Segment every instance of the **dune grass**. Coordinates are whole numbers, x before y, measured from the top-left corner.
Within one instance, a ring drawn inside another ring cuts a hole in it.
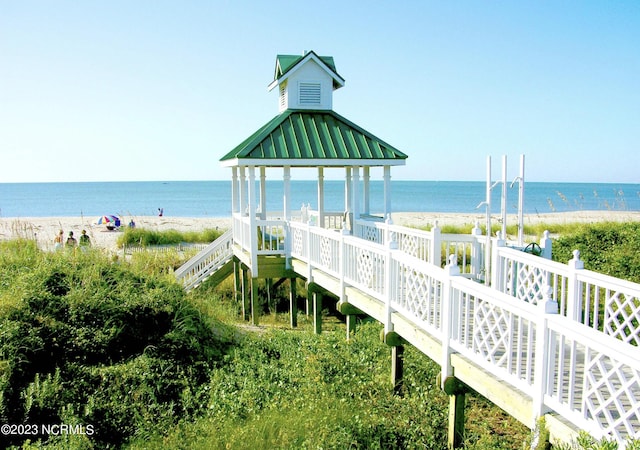
[[[149,246],[174,245],[184,243],[209,243],[213,241],[223,234],[224,230],[214,229],[207,229],[200,231],[181,232],[176,230],[168,230],[160,231],[141,228],[126,228],[124,232],[118,238],[117,243],[118,247],[139,245],[140,246]]]

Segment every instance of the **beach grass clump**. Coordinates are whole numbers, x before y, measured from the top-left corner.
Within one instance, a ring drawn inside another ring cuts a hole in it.
[[[210,372],[220,362],[229,347],[233,333],[230,328],[202,314],[172,277],[135,271],[129,265],[111,261],[99,251],[42,253],[28,242],[0,242],[0,297],[3,303],[0,319],[0,417],[1,423],[44,424],[81,424],[94,432],[77,436],[47,434],[3,436],[3,445],[22,445],[25,438],[55,444],[62,448],[118,447],[134,436],[147,436],[158,433],[199,412],[202,403],[208,394]]]
[[[207,229],[200,231],[181,232],[176,230],[167,230],[161,231],[142,228],[127,228],[122,235],[119,236],[117,242],[118,247],[131,246],[158,246],[175,245],[185,243],[209,243],[214,241],[225,231],[218,229]]]
[[[597,223],[576,225],[571,231],[563,232],[553,243],[553,259],[560,262],[567,263],[573,256],[573,250],[580,250],[580,258],[584,261],[585,268],[616,277],[640,283],[640,223],[636,222],[619,223],[615,222],[599,222]]]

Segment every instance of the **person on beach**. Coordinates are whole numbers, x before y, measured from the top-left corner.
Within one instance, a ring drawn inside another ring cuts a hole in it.
[[[82,230],[81,235],[79,241],[79,245],[84,248],[89,247],[91,244],[90,239],[86,232],[86,230]]]
[[[159,212],[158,216],[161,217],[163,216],[163,208],[158,208],[158,212]]]
[[[64,231],[62,230],[60,230],[58,234],[54,239],[54,249],[57,250],[61,249],[63,245],[63,241]]]
[[[69,235],[66,241],[66,247],[68,248],[72,248],[76,247],[77,243],[76,239],[73,236],[73,231],[71,231],[70,230]]]
[[[128,225],[131,229],[135,228],[135,223],[133,219],[132,218]]]

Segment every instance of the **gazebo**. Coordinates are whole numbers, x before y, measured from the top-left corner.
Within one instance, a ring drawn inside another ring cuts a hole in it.
[[[268,86],[268,90],[279,89],[279,114],[220,159],[221,165],[232,168],[232,207],[234,254],[250,270],[252,278],[272,278],[285,276],[284,272],[288,267],[287,256],[291,243],[288,238],[287,225],[291,220],[312,220],[315,226],[340,229],[353,233],[356,220],[383,220],[391,214],[391,167],[405,164],[407,155],[332,110],[333,91],[343,87],[345,82],[336,70],[333,56],[318,56],[313,50],[300,55],[277,55],[274,79]],[[296,168],[315,168],[317,172],[317,210],[306,209],[293,211],[291,203],[291,170]],[[281,168],[284,193],[282,211],[270,212],[266,210],[267,201],[266,168]],[[325,172],[329,167],[344,170],[344,205],[326,205],[324,192]],[[382,167],[384,189],[383,210],[375,217],[370,210],[370,171],[371,167]]]

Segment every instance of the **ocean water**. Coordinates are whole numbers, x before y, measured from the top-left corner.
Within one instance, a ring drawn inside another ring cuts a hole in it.
[[[0,217],[97,216],[108,214],[131,216],[156,215],[161,207],[165,215],[181,217],[229,217],[231,212],[231,181],[160,181],[155,182],[80,182],[58,183],[0,183]],[[525,187],[525,213],[541,213],[593,210],[640,211],[640,184],[590,183],[558,183],[526,182]],[[484,207],[477,209],[478,205],[485,200],[485,182],[453,181],[411,181],[391,180],[391,210],[401,212],[446,212],[463,213],[484,212]],[[292,184],[292,210],[309,203],[313,208],[317,207],[316,181],[294,180]],[[341,212],[344,208],[344,181],[325,180],[325,210]],[[269,211],[282,211],[283,181],[267,180],[267,206]],[[371,180],[371,213],[381,212],[383,208],[383,181]],[[507,190],[507,213],[517,213],[518,184]],[[501,185],[492,190],[492,213],[500,213]]]

